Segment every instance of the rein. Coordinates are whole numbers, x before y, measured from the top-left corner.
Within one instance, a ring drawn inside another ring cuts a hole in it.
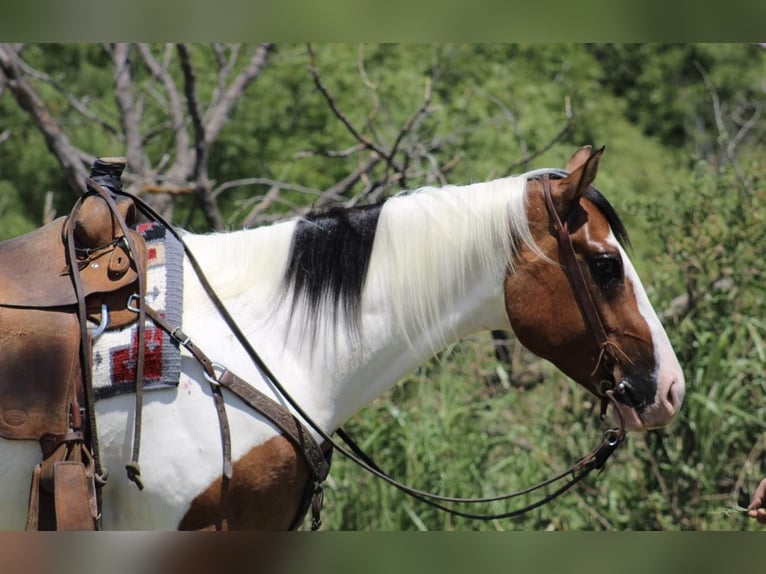
[[[586,322],[601,350],[596,370],[602,365],[612,366],[611,381],[603,380],[600,397],[602,401],[602,420],[609,402],[613,404],[620,419],[619,428],[606,429],[598,445],[564,471],[549,479],[518,491],[491,497],[466,498],[445,496],[415,489],[396,480],[378,466],[351,438],[342,428],[336,430],[338,437],[344,441],[348,448],[342,445],[318,425],[289,394],[250,343],[209,282],[194,255],[172,225],[141,198],[121,189],[113,190],[118,194],[132,199],[141,212],[150,219],[163,225],[180,243],[201,284],[220,315],[262,375],[282,396],[302,420],[322,438],[328,445],[362,468],[413,498],[450,514],[472,519],[491,520],[518,516],[548,503],[588,476],[595,469],[601,470],[625,436],[624,420],[616,405],[615,392],[621,391],[618,384],[616,390],[614,374],[620,363],[614,344],[609,341],[574,255],[574,250],[566,224],[562,224],[553,208],[548,179],[547,174],[543,178],[546,200],[562,255],[562,263]],[[309,491],[312,496],[312,529],[318,529],[323,482],[329,471],[329,455],[325,455],[298,418],[246,382],[224,368],[211,362],[177,326],[171,325],[142,303],[144,313],[190,351],[204,369],[206,378],[214,389],[226,388],[280,427],[302,453],[313,476]],[[554,491],[525,506],[508,512],[481,514],[459,510],[445,504],[474,504],[507,500],[531,493],[551,485],[571,475],[570,479]],[[224,429],[225,418],[221,418],[224,445],[224,479],[231,478],[231,463],[226,451],[228,429]],[[225,490],[229,480],[223,480],[222,505],[225,504]],[[141,436],[137,425],[135,439]],[[219,376],[216,367],[223,371]]]

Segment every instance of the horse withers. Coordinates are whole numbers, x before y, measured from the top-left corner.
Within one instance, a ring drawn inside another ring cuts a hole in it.
[[[179,327],[221,369],[233,372],[290,410],[293,400],[312,421],[307,425],[317,443],[446,344],[480,330],[512,330],[527,348],[549,361],[597,397],[613,391],[618,417],[628,429],[638,431],[665,426],[677,414],[684,397],[684,376],[667,337],[624,249],[628,237],[618,215],[603,195],[592,186],[603,150],[578,149],[564,169],[545,169],[482,183],[405,191],[379,204],[348,209],[333,208],[257,229],[207,235],[181,234],[223,304],[291,399],[287,400],[236,340],[185,256],[183,264],[182,311]],[[103,492],[102,524],[105,529],[204,529],[223,522],[231,529],[286,529],[296,521],[310,476],[300,450],[238,397],[224,392],[234,462],[226,507],[221,507],[221,441],[208,373],[183,347],[177,379],[144,395],[141,461],[144,490],[138,491],[121,470],[131,453],[136,402],[130,394],[116,392],[95,403],[102,460],[111,473]],[[0,527],[23,528],[26,512],[30,469],[39,458],[39,446],[29,441],[0,441],[4,463],[0,473]]]

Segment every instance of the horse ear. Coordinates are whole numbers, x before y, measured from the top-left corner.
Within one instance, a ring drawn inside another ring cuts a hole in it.
[[[568,176],[556,182],[555,191],[552,191],[555,206],[560,216],[564,217],[568,212],[571,206],[591,185],[595,179],[598,169],[599,161],[604,150],[604,146],[591,153],[591,146],[583,146],[574,153],[567,164]]]
[[[571,173],[575,171],[588,160],[591,155],[592,147],[589,145],[585,145],[580,148],[572,155],[567,164],[566,170]]]

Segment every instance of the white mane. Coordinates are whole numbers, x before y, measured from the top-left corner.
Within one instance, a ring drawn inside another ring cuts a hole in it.
[[[386,202],[380,216],[368,278],[368,288],[371,281],[385,281],[395,325],[414,324],[417,331],[432,323],[451,308],[454,300],[466,294],[466,278],[478,275],[496,277],[500,289],[505,272],[513,267],[513,261],[521,246],[526,245],[538,252],[528,226],[526,203],[526,175],[463,186],[427,187],[395,196]],[[413,333],[404,334],[409,340]]]
[[[513,268],[513,260],[523,244],[542,256],[531,235],[527,220],[525,175],[462,186],[426,187],[400,193],[386,201],[379,216],[362,302],[363,315],[368,293],[372,290],[385,293],[387,322],[412,344],[416,332],[422,332],[454,308],[454,301],[465,296],[469,285],[465,282],[472,276],[494,277],[499,291],[506,271]],[[297,218],[283,223],[257,229],[201,236],[189,234],[186,238],[205,259],[203,267],[225,297],[233,298],[241,307],[237,311],[253,319],[267,320],[278,309],[292,300],[279,290]],[[194,315],[207,315],[214,312],[203,292],[195,290],[196,297],[186,299],[195,306]],[[320,322],[319,336],[328,337],[336,324],[325,319]],[[291,330],[301,340],[308,332],[298,319]],[[302,302],[297,308],[299,315],[307,312]]]

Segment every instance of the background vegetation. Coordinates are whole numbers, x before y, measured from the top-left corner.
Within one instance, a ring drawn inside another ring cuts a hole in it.
[[[687,378],[687,400],[679,419],[665,429],[631,436],[599,476],[593,476],[556,502],[517,519],[484,523],[452,518],[414,502],[336,456],[325,494],[324,528],[386,530],[429,529],[605,529],[722,530],[759,529],[742,512],[757,481],[766,474],[766,318],[764,314],[764,162],[766,50],[758,45],[440,45],[112,46],[108,45],[4,45],[0,51],[0,239],[18,235],[69,209],[79,189],[78,178],[95,156],[129,155],[127,183],[163,208],[178,224],[199,231],[261,225],[316,204],[371,202],[403,187],[476,181],[544,166],[561,167],[575,148],[587,143],[608,146],[597,183],[625,219],[633,241],[632,256],[656,309],[661,313]],[[489,495],[530,485],[565,467],[595,444],[601,432],[597,406],[578,386],[510,341],[507,362],[499,361],[491,335],[484,333],[450,346],[346,424],[346,428],[391,474],[418,488],[459,496]],[[222,109],[226,118],[215,132],[215,111]],[[42,108],[58,130],[34,113]],[[233,106],[222,108],[227,93],[236,96]]]

